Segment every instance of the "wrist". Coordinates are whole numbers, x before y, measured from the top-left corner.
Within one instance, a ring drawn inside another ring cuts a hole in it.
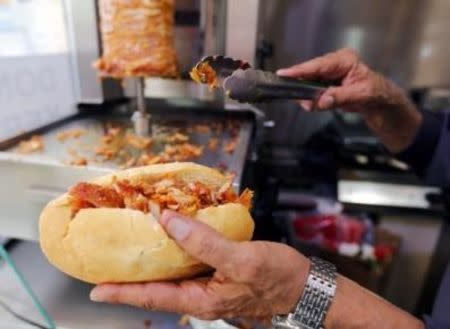
[[[287,314],[294,311],[302,295],[306,285],[311,266],[311,262],[308,258],[303,256],[299,254],[299,258],[298,263],[293,274],[292,279],[293,285],[286,285],[287,287],[286,295],[289,296],[286,300],[285,307],[283,311],[278,314]]]
[[[380,140],[391,153],[399,153],[405,150],[412,144],[417,133],[422,123],[422,115],[403,93],[398,89],[391,98],[393,99],[383,104],[370,106],[361,113],[365,122],[370,129]]]
[[[274,328],[283,329],[318,329],[322,329],[324,324],[324,320],[335,295],[336,287],[336,277],[337,275],[336,268],[333,264],[318,258],[312,257],[310,263],[310,267],[306,281],[301,296],[298,300],[294,308],[286,314],[286,313],[274,316],[272,320]]]

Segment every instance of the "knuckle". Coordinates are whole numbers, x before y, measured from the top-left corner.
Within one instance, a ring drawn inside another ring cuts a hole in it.
[[[207,310],[213,312],[223,311],[225,307],[225,301],[220,297],[218,296],[211,299],[208,305]]]
[[[370,76],[372,72],[370,68],[365,64],[364,63],[360,63],[360,65],[358,67],[360,74],[364,77],[370,77]]]
[[[339,52],[344,55],[350,57],[354,59],[359,59],[359,54],[355,49],[347,47],[348,48],[344,48]]]
[[[222,308],[223,304],[218,297],[211,297],[204,300],[197,305],[196,310],[197,315],[214,314],[220,312]]]
[[[212,297],[210,298],[209,298],[204,301],[196,308],[194,316],[202,320],[214,320],[219,318],[223,311],[223,303],[220,297]]]
[[[263,269],[263,260],[253,253],[253,256],[251,252],[246,258],[245,262],[242,266],[241,270],[244,278],[245,279],[249,280],[259,276],[261,273]]]
[[[146,299],[142,302],[142,308],[146,309],[147,310],[155,310],[155,302],[151,299],[148,298]]]
[[[363,86],[363,90],[362,94],[368,99],[371,99],[375,97],[376,97],[377,92],[375,84],[371,81],[369,81]]]
[[[121,286],[119,286],[115,288],[110,290],[108,298],[108,300],[110,303],[117,304],[122,302],[122,294],[123,290]]]
[[[199,255],[207,255],[213,253],[217,250],[217,248],[214,242],[208,239],[203,239],[199,241],[198,251]]]
[[[210,321],[215,320],[220,318],[220,315],[218,313],[212,312],[204,312],[206,313],[201,313],[195,316],[201,320]]]

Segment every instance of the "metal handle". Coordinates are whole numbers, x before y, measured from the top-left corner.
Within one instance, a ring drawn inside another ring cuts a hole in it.
[[[257,83],[256,87],[259,89],[259,97],[262,99],[296,99],[313,100],[318,98],[329,86],[324,84],[291,78],[284,78],[280,77],[275,74],[271,74],[270,82]]]
[[[329,86],[329,85],[297,79],[280,77],[274,73],[265,71],[251,69],[241,70],[234,73],[224,81],[224,88],[228,96],[233,99],[243,102],[255,102],[266,101],[276,99],[300,99],[313,100],[318,98]]]

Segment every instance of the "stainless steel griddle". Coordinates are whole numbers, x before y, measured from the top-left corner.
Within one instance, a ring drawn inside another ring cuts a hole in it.
[[[119,124],[132,129],[132,124],[126,111],[127,106],[120,106],[113,109],[100,111],[86,110],[70,118],[0,143],[0,169],[2,180],[0,187],[0,231],[5,236],[37,240],[37,229],[38,217],[43,207],[49,200],[66,191],[69,187],[77,182],[85,180],[120,169],[121,165],[115,162],[91,162],[85,167],[67,165],[71,157],[68,150],[75,149],[79,155],[90,159],[95,154],[93,150],[103,135],[105,125],[109,123]],[[157,153],[164,145],[158,138],[166,133],[178,131],[189,135],[191,144],[205,145],[203,156],[190,161],[214,167],[225,167],[227,171],[235,174],[234,186],[239,190],[247,154],[249,149],[253,128],[253,116],[250,112],[239,110],[228,111],[217,109],[187,108],[152,104],[152,123],[156,132],[154,150]],[[36,134],[42,136],[45,148],[43,152],[24,155],[16,153],[19,142]],[[222,151],[222,143],[231,140],[230,125],[240,127],[236,131],[238,142],[233,153],[229,154]],[[73,129],[84,129],[87,133],[78,139],[70,139],[64,142],[58,140],[57,136],[60,132]],[[199,125],[213,126],[218,124],[224,125],[220,134],[212,130],[208,132],[200,132],[192,129]],[[219,145],[215,153],[207,148],[209,138],[213,135],[219,139]]]

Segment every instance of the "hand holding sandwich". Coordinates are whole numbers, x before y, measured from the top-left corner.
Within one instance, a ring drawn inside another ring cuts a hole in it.
[[[201,319],[211,319],[241,317],[254,318],[266,318],[276,314],[290,313],[300,297],[309,271],[309,260],[293,249],[283,244],[264,242],[233,242],[226,239],[208,226],[198,221],[189,219],[171,211],[166,211],[159,221],[170,236],[189,254],[216,269],[213,277],[182,281],[178,283],[106,284],[99,285],[90,293],[93,301],[132,305],[150,310],[166,311],[192,315]],[[344,277],[339,276],[337,293],[325,320],[324,327],[328,329],[341,328],[395,328],[424,329],[423,323],[403,311]]]
[[[198,221],[183,217],[174,212],[165,211],[159,221],[170,236],[190,255],[216,269],[213,277],[183,281],[179,283],[105,284],[97,286],[91,293],[91,298],[96,301],[134,305],[150,310],[160,310],[188,314],[204,319],[230,318],[240,316],[255,318],[269,317],[274,314],[288,313],[299,299],[309,268],[309,260],[287,245],[267,242],[235,242],[225,239],[210,227]]]

